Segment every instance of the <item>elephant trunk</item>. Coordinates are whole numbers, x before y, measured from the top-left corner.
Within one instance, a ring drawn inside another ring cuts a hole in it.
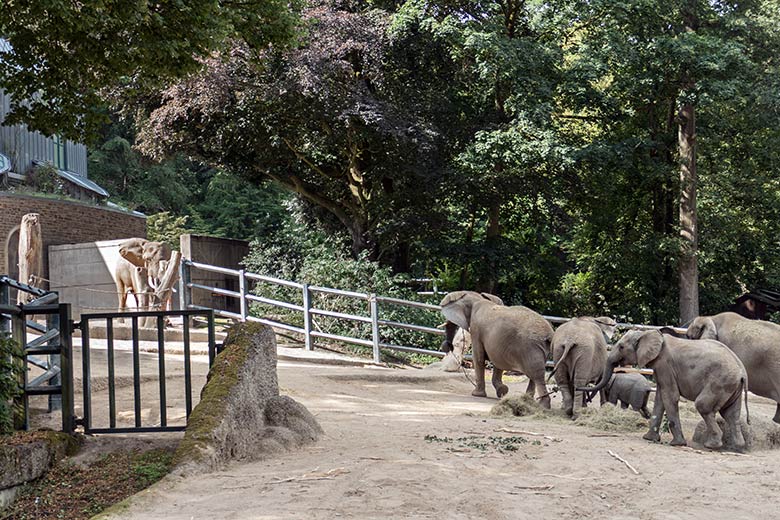
[[[586,392],[589,397],[590,398],[598,392],[603,389],[607,386],[610,380],[614,370],[619,363],[613,362],[608,360],[605,367],[600,380],[594,387],[580,387],[576,388],[577,391],[581,391]]]
[[[443,352],[449,352],[453,351],[453,341],[459,327],[455,324],[449,321],[447,321],[445,325],[445,338],[442,342],[440,349]]]

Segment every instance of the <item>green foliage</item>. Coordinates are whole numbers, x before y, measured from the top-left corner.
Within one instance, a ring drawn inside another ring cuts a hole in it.
[[[59,176],[55,167],[47,162],[30,168],[26,175],[25,184],[29,186],[37,192],[56,195],[60,196],[65,195],[64,185],[62,180]]]
[[[351,257],[346,246],[346,237],[329,236],[300,222],[300,214],[293,213],[293,219],[288,220],[280,230],[269,236],[259,238],[252,243],[249,256],[244,261],[246,268],[253,272],[289,280],[294,280],[311,285],[413,300],[420,300],[418,296],[406,287],[407,276],[393,275],[389,268],[368,260],[365,253],[355,258]],[[313,292],[311,304],[318,309],[367,317],[371,315],[368,300]],[[434,327],[443,321],[439,313],[389,304],[379,304],[379,318]],[[314,319],[314,329],[333,334],[344,335],[371,340],[371,324],[317,315]],[[401,345],[413,345],[437,350],[441,339],[435,336],[381,326],[380,331],[381,341]],[[258,281],[252,293],[265,297],[303,305],[301,290]],[[302,313],[254,303],[251,310],[253,315],[275,319],[301,327],[303,323]],[[371,351],[361,347],[354,347],[354,351],[363,352]]]
[[[211,0],[190,0],[185,7],[178,2],[147,2],[38,0],[33,2],[4,2],[0,26],[0,33],[13,49],[0,48],[0,87],[11,96],[11,111],[5,123],[25,123],[49,136],[56,133],[75,140],[94,135],[105,119],[101,103],[108,92],[117,88],[141,91],[170,79],[188,74],[199,68],[202,59],[229,40],[241,37],[252,49],[262,48],[270,42],[283,44],[294,39],[297,3],[284,0],[252,0],[244,2],[218,2]]]
[[[147,487],[156,482],[168,474],[173,461],[173,452],[162,450],[154,450],[141,454],[132,460],[132,470],[136,478],[139,482],[139,486],[143,488]]]
[[[22,363],[21,350],[17,342],[5,333],[0,333],[0,434],[8,434],[12,432],[14,427],[14,411],[12,406],[12,402],[15,398],[20,397],[22,393],[19,383],[19,378],[26,368]]]
[[[190,232],[187,226],[188,216],[181,216],[177,217],[166,211],[152,215],[147,216],[147,231],[148,239],[152,241],[165,242],[174,250],[179,250],[180,244],[180,236]]]

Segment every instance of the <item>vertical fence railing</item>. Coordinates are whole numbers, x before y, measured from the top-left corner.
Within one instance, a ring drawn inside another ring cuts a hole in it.
[[[119,433],[184,431],[186,424],[170,425],[167,412],[170,393],[168,388],[169,382],[166,377],[166,357],[165,319],[169,317],[182,317],[183,324],[182,335],[183,344],[185,423],[192,411],[192,365],[190,320],[195,317],[205,318],[208,325],[207,338],[208,344],[209,366],[213,364],[216,353],[216,342],[214,314],[211,310],[154,311],[82,314],[77,326],[81,332],[82,344],[82,368],[83,408],[82,417],[79,421],[86,433]],[[130,355],[132,367],[132,426],[117,426],[116,365],[116,349],[113,331],[113,319],[127,319],[131,321]],[[91,322],[106,323],[108,387],[108,426],[95,425],[92,395],[93,363],[91,356]],[[142,396],[140,323],[149,318],[156,329],[157,363],[157,398]],[[142,415],[142,409],[154,406],[145,399],[159,402],[159,424],[145,424]]]
[[[365,293],[314,286],[238,270],[183,260],[180,281],[181,309],[211,309],[207,307],[193,304],[193,290],[204,291],[210,294],[239,299],[241,312],[235,313],[220,309],[213,309],[216,315],[229,318],[262,323],[278,329],[303,335],[304,348],[313,351],[316,339],[327,339],[371,348],[374,361],[379,363],[382,349],[439,357],[444,357],[444,353],[415,345],[399,345],[384,340],[383,330],[402,329],[434,336],[444,336],[444,331],[437,327],[391,320],[381,318],[381,311],[392,306],[408,307],[432,312],[442,321],[440,305],[375,295],[371,293]],[[317,330],[315,318],[319,316],[366,324],[370,325],[370,338],[339,335]],[[366,302],[367,316],[316,308],[314,302],[314,296],[323,294]],[[252,294],[249,281],[256,283],[267,283],[300,291],[300,304],[275,299]],[[239,281],[239,291],[232,291],[193,282],[192,269],[238,277]],[[250,303],[264,304],[272,307],[300,313],[301,326],[264,317],[253,316],[249,310]],[[643,330],[663,328],[658,326],[618,323],[616,326]],[[552,316],[543,316],[553,324],[564,323],[571,318]],[[674,328],[678,332],[686,329]]]

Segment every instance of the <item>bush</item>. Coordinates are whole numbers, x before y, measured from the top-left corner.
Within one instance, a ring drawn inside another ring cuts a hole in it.
[[[22,394],[19,384],[19,376],[23,373],[24,367],[22,363],[22,355],[21,350],[16,341],[4,333],[0,333],[0,434],[10,434],[13,430],[13,400]]]
[[[65,194],[65,189],[63,181],[59,176],[55,167],[47,162],[33,167],[28,170],[25,183],[37,191],[44,193],[63,195]]]
[[[250,253],[244,261],[247,271],[318,286],[418,301],[418,295],[408,288],[408,276],[394,275],[389,268],[368,260],[365,254],[355,258],[350,255],[344,241],[311,229],[303,223],[290,220],[276,233],[254,241],[250,247]],[[369,301],[313,291],[311,305],[317,309],[361,316],[370,316]],[[435,327],[444,320],[438,312],[379,303],[379,319],[403,322]],[[313,320],[314,330],[371,340],[371,324],[317,315]],[[433,335],[395,328],[380,326],[380,338],[382,342],[433,349],[438,349],[441,339]],[[303,299],[301,290],[258,282],[252,293],[265,297],[302,305]],[[254,304],[251,309],[252,315],[265,317],[303,327],[303,313],[262,304]],[[352,351],[362,352],[369,350],[365,347],[352,347]]]

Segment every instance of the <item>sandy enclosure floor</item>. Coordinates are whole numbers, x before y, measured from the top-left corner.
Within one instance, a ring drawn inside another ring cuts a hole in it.
[[[137,519],[185,519],[478,518],[501,519],[546,518],[649,519],[745,519],[777,517],[779,485],[777,471],[780,451],[763,451],[741,456],[669,447],[667,433],[664,444],[649,444],[637,433],[608,435],[560,420],[498,419],[487,414],[497,400],[471,398],[471,386],[461,374],[444,374],[415,370],[340,367],[281,361],[278,368],[281,390],[305,404],[317,417],[327,434],[320,442],[303,450],[263,461],[233,465],[223,471],[184,479],[172,477],[142,496],[121,517]],[[429,440],[431,436],[486,442],[491,437],[524,436],[516,451],[474,448],[455,440],[448,442]],[[775,406],[756,398],[751,400],[751,413],[771,417]],[[611,449],[639,470],[638,476],[607,453]],[[500,431],[504,429],[539,433],[551,438]],[[523,391],[525,384],[510,383],[511,393]],[[686,438],[692,438],[692,425],[687,425]]]

